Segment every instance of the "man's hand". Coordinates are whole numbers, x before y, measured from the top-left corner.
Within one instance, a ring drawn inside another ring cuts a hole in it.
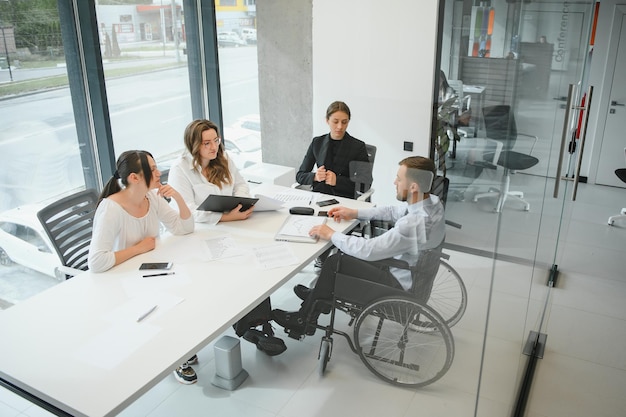
[[[335,207],[331,208],[328,212],[328,217],[334,218],[335,222],[339,222],[342,220],[349,220],[356,219],[358,214],[358,209],[352,209],[342,206],[338,206],[340,207]]]
[[[322,239],[326,240],[330,240],[332,236],[335,232],[335,230],[334,230],[325,224],[321,224],[323,225],[318,225],[313,227],[309,232],[309,235],[313,237],[318,236]]]

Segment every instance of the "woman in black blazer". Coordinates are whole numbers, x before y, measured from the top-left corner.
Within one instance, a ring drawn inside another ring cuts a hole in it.
[[[355,198],[355,184],[350,180],[349,161],[358,161],[369,162],[368,155],[364,142],[349,135],[346,130],[350,121],[351,115],[349,107],[342,101],[334,101],[328,108],[326,114],[326,121],[330,128],[330,133],[313,138],[296,176],[297,182],[302,185],[312,185],[313,191],[350,198]],[[316,171],[312,172],[314,165],[318,167]]]

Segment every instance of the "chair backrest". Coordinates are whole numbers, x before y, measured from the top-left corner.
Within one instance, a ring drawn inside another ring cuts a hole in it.
[[[63,265],[69,267],[82,270],[88,270],[87,261],[92,234],[93,220],[98,199],[98,195],[94,189],[88,189],[66,197],[51,204],[40,210],[37,215],[47,235],[51,241]]]
[[[509,105],[497,105],[493,106],[488,106],[483,108],[483,116],[485,125],[486,135],[489,138],[503,142],[503,150],[511,150],[514,146],[517,136],[517,129],[514,116]]]
[[[412,284],[410,291],[420,303],[426,304],[430,296],[435,279],[437,275],[440,264],[440,260],[442,255],[443,241],[438,247],[420,251],[417,264],[411,268]]]
[[[356,199],[366,192],[370,189],[373,182],[373,162],[354,161],[350,161],[349,164],[350,179],[355,183],[355,194],[354,198]]]
[[[365,193],[370,190],[373,182],[373,169],[377,148],[373,145],[366,144],[366,148],[369,162],[357,161],[350,161],[349,164],[350,179],[355,183],[355,193],[354,198],[357,199]],[[369,201],[368,197],[367,201]]]
[[[375,157],[377,149],[376,146],[367,144],[365,144],[368,155],[369,162],[373,164],[375,160]]]
[[[462,80],[448,80],[448,84],[452,89],[457,97],[456,105],[458,106],[458,111],[459,115],[464,112],[470,109],[471,101],[471,96],[465,96],[463,89],[463,84]]]

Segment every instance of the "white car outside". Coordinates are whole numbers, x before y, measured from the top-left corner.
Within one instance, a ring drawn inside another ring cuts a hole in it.
[[[262,162],[261,137],[258,133],[246,129],[236,128],[224,128],[223,136],[224,146],[229,156],[234,162],[239,169],[243,169],[255,164]]]
[[[261,136],[260,116],[257,114],[249,114],[238,118],[236,122],[232,126],[233,128],[238,129],[245,129],[250,131],[260,136]]]
[[[17,207],[0,213],[0,265],[7,266],[16,263],[58,279],[65,279],[64,275],[57,271],[57,267],[61,266],[61,262],[36,215],[39,210],[48,203],[37,203]]]

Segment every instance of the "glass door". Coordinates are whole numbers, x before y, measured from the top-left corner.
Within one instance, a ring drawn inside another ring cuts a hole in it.
[[[461,229],[449,229],[446,239],[447,248],[467,260],[467,266],[460,272],[468,288],[468,313],[475,318],[474,324],[462,319],[456,332],[466,332],[467,346],[457,343],[457,350],[472,352],[479,358],[475,415],[523,415],[523,401],[529,394],[525,381],[532,380],[533,359],[541,358],[545,347],[546,329],[550,318],[551,286],[556,274],[562,234],[568,232],[572,210],[571,195],[575,184],[572,178],[580,164],[580,149],[588,113],[579,109],[582,100],[592,101],[586,85],[590,53],[589,41],[594,9],[594,1],[573,4],[569,2],[475,1],[445,1],[442,22],[440,77],[440,110],[447,97],[456,96],[460,99],[448,110],[456,113],[453,118],[444,118],[448,138],[455,138],[445,156],[445,166],[450,185],[446,215],[450,221],[461,224]],[[562,174],[556,172],[560,163]]]

